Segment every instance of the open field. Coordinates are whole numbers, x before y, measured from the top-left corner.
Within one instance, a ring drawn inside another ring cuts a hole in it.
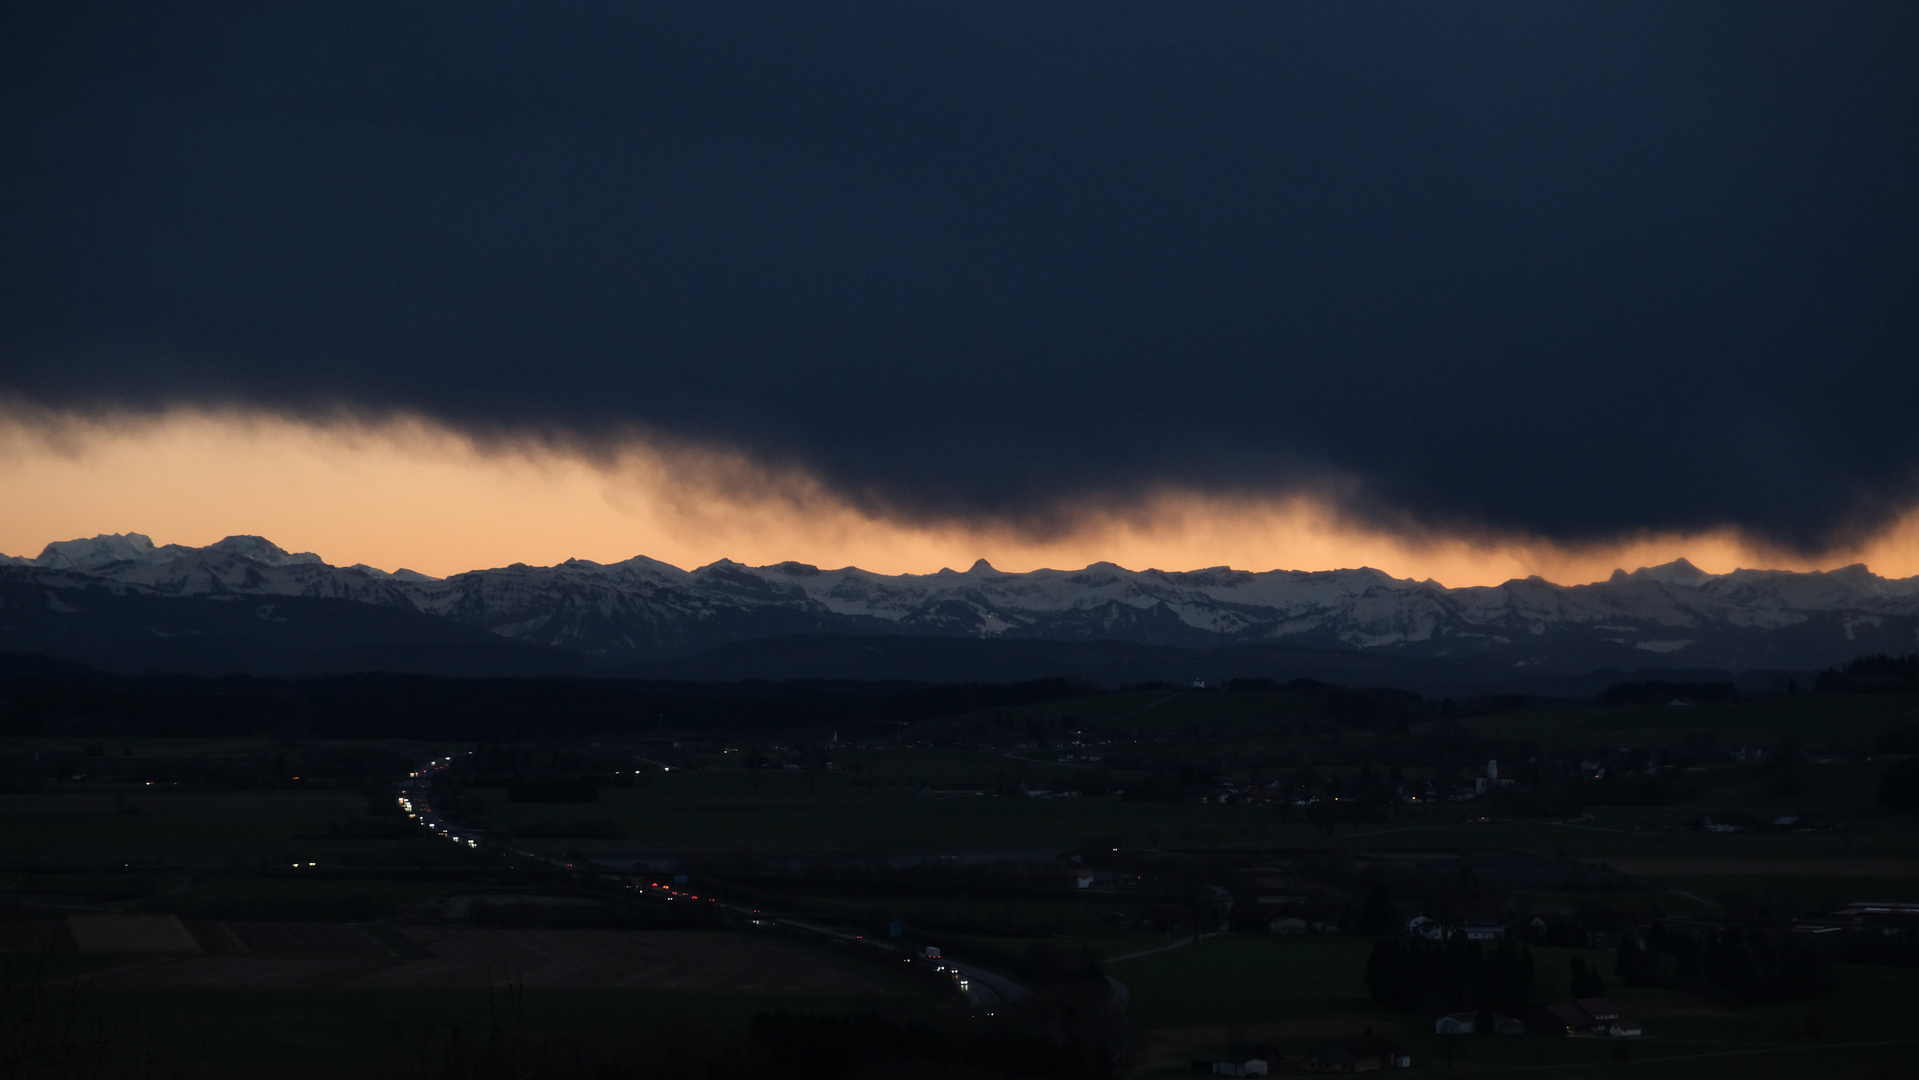
[[[634,847],[763,846],[771,850],[1039,850],[1071,847],[1091,836],[1115,836],[1132,846],[1200,847],[1324,841],[1324,830],[1251,808],[1109,798],[1030,799],[1017,796],[1020,786],[1101,771],[1116,788],[1138,783],[1150,768],[1204,768],[1216,775],[1284,776],[1305,766],[1328,778],[1351,774],[1369,759],[1382,769],[1403,761],[1408,777],[1431,775],[1416,759],[1429,742],[1480,744],[1486,756],[1644,746],[1655,751],[1711,730],[1718,745],[1768,747],[1789,734],[1840,758],[1804,766],[1784,793],[1761,766],[1714,767],[1687,777],[1699,792],[1688,802],[1660,807],[1587,806],[1588,822],[1480,821],[1474,803],[1403,809],[1395,821],[1338,826],[1332,842],[1391,835],[1393,844],[1523,846],[1626,855],[1608,829],[1641,834],[1625,846],[1644,859],[1851,859],[1908,857],[1919,839],[1913,820],[1880,821],[1869,804],[1881,763],[1864,760],[1874,737],[1886,729],[1919,723],[1919,706],[1904,697],[1802,695],[1734,705],[1520,710],[1456,722],[1451,736],[1429,721],[1406,735],[1329,727],[1307,699],[1287,695],[1159,691],[1095,696],[919,724],[905,730],[902,745],[836,749],[830,771],[738,768],[749,748],[778,753],[777,736],[740,735],[698,753],[705,767],[642,774],[634,787],[604,787],[593,805],[512,803],[498,790],[476,789],[493,824],[506,832],[583,817],[608,821]],[[14,866],[256,866],[262,861],[327,861],[380,851],[377,841],[327,838],[328,824],[363,815],[364,795],[336,783],[310,788],[288,779],[272,790],[215,790],[95,781],[42,783],[33,793],[0,793],[0,848]],[[270,740],[120,740],[105,761],[118,765],[268,756],[295,771],[312,744]],[[1826,816],[1849,826],[1840,836],[1673,835],[1704,808]],[[977,748],[916,743],[963,736],[986,719],[1017,733],[1030,721],[1049,739],[1081,731],[1085,748]],[[17,753],[75,752],[71,742],[15,739]],[[919,798],[926,788],[986,790],[981,798]],[[440,752],[423,744],[379,744],[388,754]]]
[[[1047,726],[1067,730],[1095,730],[1110,738],[1175,735],[1183,739],[1241,740],[1302,732],[1325,725],[1323,716],[1310,699],[1288,695],[1246,694],[1225,695],[1192,690],[1156,688],[977,711],[912,725],[904,734],[912,740],[932,742],[977,741],[980,731],[995,727],[1020,733],[1039,732]]]
[[[1542,747],[1577,744],[1594,738],[1623,745],[1680,746],[1688,733],[1712,729],[1726,745],[1767,746],[1783,734],[1792,734],[1806,741],[1858,753],[1868,752],[1875,737],[1884,730],[1919,724],[1919,704],[1909,695],[1835,695],[1799,694],[1726,704],[1598,706],[1517,710],[1463,721],[1474,733],[1488,739],[1531,741]]]
[[[1255,847],[1265,844],[1381,844],[1421,847],[1518,846],[1590,858],[1616,854],[1655,859],[1783,859],[1825,863],[1858,859],[1901,860],[1919,841],[1910,819],[1886,819],[1858,801],[1859,777],[1834,777],[1852,795],[1843,831],[1802,834],[1705,834],[1682,828],[1700,815],[1700,805],[1636,807],[1594,806],[1569,819],[1484,818],[1471,804],[1402,808],[1391,820],[1337,825],[1333,830],[1279,817],[1266,808],[1185,803],[1135,803],[1112,798],[1039,799],[1008,796],[921,798],[912,786],[868,788],[854,779],[830,776],[808,783],[790,774],[755,779],[742,771],[653,777],[647,787],[604,789],[592,806],[488,803],[488,816],[503,830],[587,817],[610,821],[625,839],[613,842],[537,841],[546,846],[580,849],[881,850],[901,851],[1066,849],[1093,837],[1112,837],[1125,847]],[[1814,799],[1731,800],[1726,808],[1778,813]],[[1005,766],[1004,756],[975,753],[979,772]]]
[[[873,1007],[874,998],[817,993],[769,994],[668,991],[530,989],[499,985],[474,989],[420,988],[286,989],[87,989],[53,1003],[69,1042],[50,1042],[55,1049],[72,1046],[85,1074],[114,1077],[187,1076],[209,1080],[255,1080],[267,1076],[297,1080],[404,1080],[460,1074],[455,1063],[490,1063],[517,1076],[542,1066],[544,1075],[595,1075],[597,1063],[643,1064],[657,1076],[696,1075],[705,1064],[744,1043],[746,1022],[757,1013],[780,1009],[847,1011]]]
[[[117,811],[111,795],[53,792],[0,795],[0,846],[12,865],[92,867],[115,864],[220,867],[290,860],[297,845],[293,837],[324,833],[329,820],[346,813],[361,813],[360,800],[309,792],[131,793]]]
[[[1919,1007],[1919,971],[1846,965],[1840,969],[1837,997],[1812,1004],[1732,1009],[1694,995],[1609,984],[1609,996],[1646,1025],[1648,1037],[1633,1042],[1631,1062],[1619,1061],[1613,1041],[1534,1035],[1442,1038],[1421,1017],[1384,1012],[1364,995],[1363,970],[1369,943],[1350,939],[1285,939],[1226,936],[1111,965],[1132,990],[1136,1017],[1145,1031],[1136,1076],[1161,1078],[1189,1074],[1185,1055],[1236,1041],[1272,1042],[1292,1062],[1329,1040],[1371,1029],[1403,1045],[1422,1067],[1446,1067],[1466,1075],[1502,1075],[1753,1076],[1910,1075],[1904,1063],[1919,1046],[1910,1018]],[[1573,954],[1609,970],[1609,953],[1535,947],[1545,997],[1567,997],[1567,961]],[[1819,1035],[1809,1034],[1808,1022],[1816,1013]]]
[[[330,990],[385,988],[482,988],[509,985],[549,989],[608,989],[710,993],[821,994],[839,996],[912,993],[912,985],[874,966],[855,963],[825,950],[764,936],[716,931],[650,931],[402,925],[399,949],[356,926],[339,924],[218,924],[243,944],[241,954],[143,957],[75,977],[86,989],[232,988]],[[211,930],[194,927],[203,938]]]
[[[14,1036],[72,1052],[106,1076],[147,1076],[152,1066],[201,1077],[438,1077],[463,1055],[498,1056],[550,1069],[565,1061],[630,1060],[634,1053],[671,1058],[681,1050],[694,1068],[741,1043],[746,1018],[770,1009],[851,1010],[924,999],[925,989],[888,969],[851,961],[828,950],[761,935],[723,932],[275,922],[187,923],[206,951],[191,956],[64,955],[45,952],[72,927],[40,920],[1,957],[9,1016],[28,1004],[20,977],[39,970],[44,988],[30,1000],[42,1026]],[[133,933],[155,917],[135,917],[117,938],[139,951],[159,951]]]
[[[989,792],[995,772],[1013,775],[1016,765],[997,755],[966,753],[962,759],[974,767],[971,773],[954,767],[953,756],[913,774],[920,782],[868,788],[855,777],[820,778],[812,784],[790,773],[758,777],[739,771],[653,777],[647,787],[605,789],[593,807],[504,805],[488,810],[495,823],[508,833],[536,822],[590,816],[610,820],[630,840],[616,844],[566,846],[677,849],[708,847],[745,851],[749,844],[763,850],[1026,851],[1067,849],[1093,836],[1122,835],[1135,843],[1195,841],[1216,843],[1308,832],[1281,826],[1266,815],[1239,808],[1127,803],[1108,798],[1029,799],[1018,794],[1016,778],[1010,796],[920,798],[919,787],[939,781],[942,771],[965,783],[983,773]]]
[[[1568,957],[1581,955],[1649,1034],[1619,1060],[1616,1042],[1536,1036],[1438,1039],[1427,1016],[1389,1011],[1368,997],[1363,972],[1372,939],[1353,932],[1371,881],[1392,881],[1395,920],[1433,904],[1607,926],[1605,912],[1714,918],[1759,911],[1813,915],[1859,899],[1919,902],[1919,817],[1876,806],[1882,732],[1919,724],[1913,698],[1804,695],[1728,706],[1524,709],[1459,720],[1420,718],[1400,729],[1333,724],[1308,698],[1163,690],[1075,698],[915,724],[860,745],[765,731],[684,738],[666,771],[642,745],[545,745],[512,751],[550,771],[595,767],[608,777],[591,802],[515,802],[503,780],[446,788],[447,804],[533,851],[610,870],[635,857],[671,860],[708,890],[856,933],[903,923],[908,941],[977,949],[1011,970],[1035,941],[1073,957],[1090,948],[1130,988],[1136,1076],[1184,1074],[1184,1054],[1238,1040],[1273,1041],[1292,1062],[1325,1040],[1372,1029],[1404,1044],[1421,1064],[1486,1075],[1778,1076],[1881,1075],[1917,1052],[1918,969],[1838,964],[1834,998],[1735,1009],[1702,994],[1626,985],[1611,977],[1613,953],[1533,944],[1543,1001],[1569,995]],[[0,953],[36,962],[77,1011],[116,1030],[116,1069],[137,1076],[135,1042],[196,1075],[242,1077],[293,1054],[310,1075],[418,1075],[513,1012],[518,1047],[606,1047],[684,1029],[713,1045],[738,1045],[744,1020],[761,1008],[842,1009],[924,996],[917,983],[817,946],[721,929],[662,929],[615,903],[617,883],[569,879],[534,861],[409,833],[385,810],[377,763],[474,748],[273,739],[115,740],[93,759],[123,770],[182,769],[180,784],[51,775],[0,795]],[[1499,812],[1485,799],[1379,803],[1360,813],[1319,817],[1289,803],[1221,803],[1220,790],[1299,785],[1327,796],[1388,774],[1444,783],[1496,759],[1519,775],[1530,761],[1659,761],[1679,783],[1659,797],[1590,798],[1563,813]],[[1294,936],[1231,931],[1191,944],[1193,889],[1257,901],[1262,890],[1236,875],[1331,878],[1324,917],[1334,932]],[[1807,818],[1809,830],[1701,831],[1707,813]],[[1521,884],[1465,884],[1452,865],[1545,868]],[[524,894],[539,902],[478,923],[467,898]],[[1081,891],[1066,876],[1068,852],[1116,877]],[[39,739],[0,751],[86,757],[72,741]],[[1021,786],[1087,786],[1078,797],[1029,798]],[[1582,885],[1579,869],[1616,870]]]

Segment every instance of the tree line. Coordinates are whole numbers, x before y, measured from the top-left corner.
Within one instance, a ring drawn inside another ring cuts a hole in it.
[[[1829,997],[1835,991],[1830,961],[1813,942],[1794,939],[1790,933],[1768,928],[1705,924],[1694,927],[1654,924],[1622,936],[1614,973],[1634,985],[1670,987],[1708,995],[1733,1005],[1773,1004]]]

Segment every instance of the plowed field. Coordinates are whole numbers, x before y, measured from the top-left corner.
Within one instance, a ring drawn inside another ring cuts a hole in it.
[[[344,925],[256,924],[229,923],[231,929],[253,954],[143,958],[81,977],[97,987],[424,988],[523,985],[529,988],[591,988],[854,995],[900,989],[884,970],[785,940],[716,931],[637,931],[606,929],[519,929],[461,926],[404,927],[404,933],[428,955],[415,958],[396,957],[363,931]],[[262,955],[263,946],[281,955]]]
[[[172,953],[198,953],[202,948],[177,917],[170,915],[72,915],[67,918],[68,929],[80,951],[87,953],[167,954]]]

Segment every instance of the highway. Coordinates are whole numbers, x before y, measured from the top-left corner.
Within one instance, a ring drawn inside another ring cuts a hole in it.
[[[945,977],[975,1011],[991,1015],[1007,1005],[1028,998],[1032,992],[1014,979],[959,959],[918,955],[902,944],[773,915],[708,894],[703,896],[683,887],[668,874],[664,883],[657,878],[603,872],[601,876],[660,903],[684,903],[704,906],[742,928],[751,927],[830,945],[873,960],[899,963],[922,977]],[[429,832],[470,848],[495,847],[515,856],[580,875],[589,871],[571,862],[516,846],[507,838],[483,833],[447,816],[435,783],[453,766],[453,756],[425,761],[402,782],[396,796],[400,810]],[[930,975],[923,970],[929,964],[935,969]]]

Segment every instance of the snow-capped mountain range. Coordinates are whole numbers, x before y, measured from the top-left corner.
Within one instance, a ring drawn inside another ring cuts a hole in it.
[[[86,592],[152,598],[335,600],[422,615],[512,641],[588,658],[598,669],[631,669],[738,643],[796,634],[1131,642],[1192,648],[1260,644],[1479,662],[1559,672],[1599,668],[1815,669],[1867,652],[1910,652],[1919,646],[1919,578],[1885,579],[1860,566],[1810,573],[1744,570],[1713,576],[1684,561],[1615,574],[1606,582],[1565,587],[1535,577],[1491,587],[1450,588],[1367,569],[1251,572],[1220,568],[1181,572],[1135,571],[1102,562],[1082,569],[1005,573],[981,561],[965,572],[888,576],[851,568],[827,570],[792,562],[754,568],[724,560],[689,571],[642,557],[609,565],[574,559],[552,567],[508,566],[437,579],[413,572],[330,566],[312,553],[289,553],[260,537],[234,536],[200,549],[154,543],[131,533],[53,543],[36,558],[0,557],[14,598],[42,591],[51,610],[84,609]]]

